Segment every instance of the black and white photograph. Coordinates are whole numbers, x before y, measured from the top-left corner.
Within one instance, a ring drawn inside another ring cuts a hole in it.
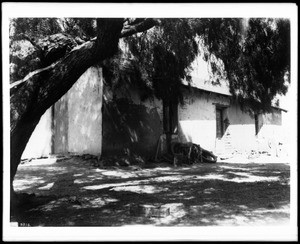
[[[45,3],[7,2],[2,4],[2,35],[3,181],[3,241],[294,241],[298,241],[297,202],[297,188],[298,168],[297,160],[298,44],[298,9],[295,3],[210,4],[194,3]]]

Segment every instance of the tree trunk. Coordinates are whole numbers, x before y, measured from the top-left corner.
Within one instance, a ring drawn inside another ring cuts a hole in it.
[[[22,154],[30,137],[39,121],[39,118],[35,120],[33,119],[26,121],[24,121],[22,125],[18,126],[11,134],[11,141],[10,162],[10,180],[11,200],[14,201],[15,199],[15,193],[13,187],[13,183],[14,177],[17,171],[18,166],[20,162]]]
[[[131,35],[151,28],[155,25],[161,24],[159,20],[151,19],[142,19],[136,22],[128,23],[122,19],[97,19],[97,38],[87,42],[75,48],[68,53],[64,54],[68,48],[74,44],[62,36],[55,35],[54,39],[58,39],[62,45],[58,44],[48,52],[48,55],[44,55],[44,64],[50,64],[49,66],[33,72],[20,81],[11,84],[10,95],[10,132],[11,136],[10,175],[11,201],[14,201],[16,196],[13,186],[13,181],[23,152],[30,137],[43,114],[69,90],[86,70],[93,65],[100,63],[106,59],[112,57],[118,50],[118,46],[119,38]]]
[[[123,24],[123,19],[100,19],[97,21],[98,27],[98,35],[96,40],[90,41],[74,49],[69,53],[64,56],[61,60],[24,78],[24,80],[11,88],[10,104],[11,108],[10,114],[11,122],[10,134],[11,132],[10,180],[12,196],[15,196],[13,186],[13,182],[22,154],[31,135],[44,112],[63,96],[73,85],[86,70],[93,65],[113,56],[118,49],[118,43]]]

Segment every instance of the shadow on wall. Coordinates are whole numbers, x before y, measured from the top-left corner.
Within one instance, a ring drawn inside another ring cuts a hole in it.
[[[121,98],[114,101],[106,102],[103,103],[103,134],[102,132],[103,140],[102,155],[106,156],[122,154],[130,152],[138,154],[143,156],[150,157],[154,155],[159,137],[162,133],[162,124],[160,117],[156,108],[149,109],[144,104],[135,104],[126,98]]]

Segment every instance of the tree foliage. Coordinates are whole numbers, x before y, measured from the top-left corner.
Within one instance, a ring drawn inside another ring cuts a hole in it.
[[[11,19],[10,26],[10,54],[11,84],[10,95],[11,114],[10,118],[11,126],[11,188],[13,193],[13,181],[23,151],[42,114],[65,94],[88,68],[99,63],[104,67],[104,73],[109,74],[114,87],[119,87],[129,82],[133,82],[146,89],[144,95],[154,94],[165,102],[176,102],[181,101],[181,95],[180,88],[182,79],[188,79],[192,61],[196,58],[199,51],[197,41],[200,40],[205,47],[203,51],[206,59],[215,57],[223,62],[225,75],[229,81],[232,94],[244,105],[252,111],[256,110],[263,111],[271,108],[271,102],[276,94],[284,94],[286,90],[283,76],[289,72],[290,58],[290,25],[289,20],[281,19],[250,19],[246,21],[242,19],[163,19],[159,20],[150,18],[120,19],[28,18]],[[118,49],[119,39],[123,37],[126,51]],[[218,71],[215,65],[213,70]]]
[[[125,38],[127,49],[120,52],[114,59],[107,63],[105,73],[108,80],[114,80],[115,88],[131,82],[137,83],[142,89],[142,97],[153,94],[162,99],[167,99],[183,102],[180,88],[183,79],[189,80],[190,65],[201,51],[206,61],[210,61],[211,68],[217,77],[224,77],[229,81],[230,91],[234,98],[238,100],[242,108],[250,113],[270,111],[272,103],[277,94],[285,94],[287,90],[287,84],[284,80],[285,76],[289,74],[290,58],[290,24],[288,19],[264,19],[260,18],[250,19],[233,18],[193,19],[162,19],[160,25],[144,33]],[[201,41],[203,49],[199,49]],[[219,68],[221,63],[224,69]]]
[[[123,87],[131,83],[137,84],[141,91],[142,99],[154,94],[159,98],[183,102],[180,87],[183,79],[189,80],[190,65],[197,56],[199,52],[203,52],[204,59],[208,60],[213,56],[217,57],[225,66],[222,74],[215,62],[211,62],[212,70],[219,76],[224,76],[229,80],[230,91],[239,102],[243,109],[253,112],[270,110],[272,103],[277,94],[285,94],[287,90],[287,84],[283,79],[289,75],[290,63],[290,23],[288,19],[265,19],[217,18],[209,19],[178,18],[174,19],[161,19],[160,25],[147,31],[124,38],[125,49],[120,50],[116,56],[103,64],[104,73],[109,83],[114,83],[113,88]],[[96,20],[92,18],[19,18],[11,20],[10,31],[11,39],[11,82],[23,78],[30,72],[48,65],[59,55],[63,56],[66,51],[96,36]],[[60,49],[55,49],[56,53],[47,51],[48,61],[43,63],[43,56],[40,49],[50,46],[51,40],[45,43],[45,39],[56,34],[51,43],[59,43],[57,39],[64,42]],[[204,44],[204,49],[200,50],[196,39]],[[145,19],[127,19],[128,23]],[[23,44],[27,41],[27,45]]]
[[[12,49],[10,62],[15,58],[20,61],[18,64],[10,63],[15,66],[13,70],[18,72],[22,63],[30,69],[30,65],[25,61],[28,53],[19,42],[25,42],[27,46],[29,43],[36,54],[37,59],[37,64],[42,67],[30,73],[20,80],[14,81],[10,86],[10,131],[11,139],[10,164],[11,192],[14,197],[13,180],[20,162],[21,156],[31,135],[43,114],[67,92],[76,82],[85,71],[92,66],[101,63],[114,55],[118,51],[119,38],[150,29],[159,22],[155,19],[143,19],[132,22],[121,18],[98,18],[96,21],[96,37],[86,41],[77,38],[67,33],[59,33],[45,37],[39,36],[36,39],[34,31],[32,36],[28,36],[25,30],[12,21],[10,27],[10,31],[13,36],[12,41],[12,45],[16,44],[16,52]],[[59,23],[63,31],[66,29]],[[43,22],[45,19],[39,19]]]
[[[198,46],[195,38],[196,34],[192,27],[189,19],[162,19],[161,24],[143,33],[128,37],[124,40],[126,49],[123,53],[120,51],[119,56],[113,61],[106,66],[106,76],[116,84],[123,84],[126,79],[135,83],[142,89],[141,97],[144,98],[150,95],[154,95],[160,99],[178,102],[182,102],[182,95],[180,90],[182,79],[189,79],[189,75],[190,67],[192,62],[198,54]],[[126,74],[131,74],[129,78]],[[127,72],[130,70],[135,72]],[[118,61],[123,60],[122,63]]]
[[[10,22],[10,71],[10,83],[24,78],[28,73],[47,66],[62,57],[73,48],[78,45],[82,44],[87,41],[96,36],[96,19],[88,18],[13,18]]]
[[[203,40],[207,48],[207,57],[214,55],[223,61],[225,68],[226,76],[229,81],[230,87],[230,91],[242,106],[242,108],[250,112],[263,112],[270,111],[273,99],[279,94],[285,94],[287,90],[287,84],[284,77],[289,74],[290,66],[290,23],[288,19],[270,19],[256,18],[254,19],[213,19],[195,20],[194,25],[199,35]]]

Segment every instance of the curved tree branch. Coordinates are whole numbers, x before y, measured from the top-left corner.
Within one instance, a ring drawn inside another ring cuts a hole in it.
[[[10,91],[10,118],[11,150],[10,154],[11,160],[11,190],[13,193],[13,180],[20,162],[21,156],[32,133],[44,112],[63,96],[73,85],[88,68],[113,56],[118,51],[118,46],[119,38],[127,36],[144,31],[158,24],[159,20],[149,19],[135,21],[134,24],[124,27],[124,19],[111,19],[97,19],[97,38],[86,42],[79,46],[72,42],[68,42],[68,38],[60,38],[56,37],[55,41],[44,50],[45,56],[48,60],[47,67],[35,71],[19,81],[12,84]],[[74,48],[70,51],[69,52],[69,48]]]
[[[93,41],[89,41],[80,46],[75,47],[71,51],[67,53],[55,63],[26,77],[23,81],[14,84],[10,90],[10,120],[11,150],[10,154],[11,172],[10,176],[11,180],[11,190],[13,193],[13,180],[20,162],[20,158],[33,131],[44,112],[63,96],[73,85],[88,68],[112,56],[118,48],[119,37],[123,26],[123,20],[117,19],[98,19],[99,26],[97,39]]]

